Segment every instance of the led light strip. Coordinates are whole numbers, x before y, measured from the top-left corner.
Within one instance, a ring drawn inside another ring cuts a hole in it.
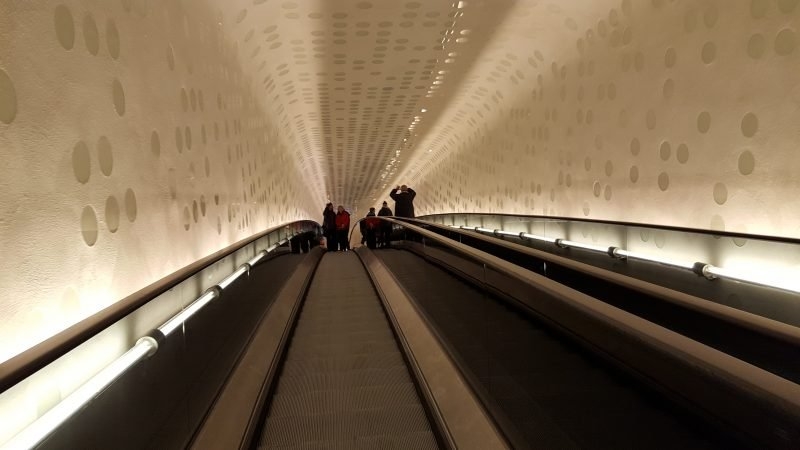
[[[552,243],[563,248],[578,248],[607,254],[612,257],[622,259],[633,258],[689,270],[710,280],[719,279],[727,279],[745,283],[768,287],[800,294],[800,288],[787,285],[778,281],[769,281],[744,273],[701,262],[692,262],[674,259],[626,250],[618,247],[607,247],[598,245],[582,243],[564,239],[535,235],[523,232],[519,233],[496,229],[491,229],[480,227],[450,225],[451,228],[466,230],[497,236],[507,236]]]
[[[287,238],[263,250],[213,287],[209,288],[206,292],[148,335],[139,339],[131,349],[116,359],[72,393],[0,447],[5,450],[31,449],[40,444],[60,426],[95,398],[129,369],[144,359],[148,358],[156,353],[160,343],[206,305],[221,295],[222,290],[229,286],[244,273],[248,273],[251,268],[266,255],[287,242]]]
[[[631,258],[645,260],[691,270],[694,270],[695,263],[684,261],[660,257],[656,257],[652,255],[636,252],[625,250],[620,248],[614,247],[612,251],[612,255],[620,259]]]
[[[18,434],[10,441],[3,445],[3,449],[29,449],[38,445],[57,428],[116,380],[131,367],[143,359],[153,354],[157,349],[157,344],[150,338],[141,338],[136,345],[106,367],[63,400]]]
[[[479,227],[457,226],[454,225],[450,227],[459,229],[468,230],[473,230],[479,232],[488,233],[496,235],[502,235],[515,237],[519,237],[525,239],[529,239],[552,243],[556,243],[557,239],[541,236],[531,234],[522,232],[520,233],[509,232],[504,230],[495,229],[495,230],[484,228]]]
[[[219,296],[219,291],[212,288],[205,293],[159,327],[157,329],[162,333],[164,337],[167,337],[182,325],[191,317],[211,301]]]

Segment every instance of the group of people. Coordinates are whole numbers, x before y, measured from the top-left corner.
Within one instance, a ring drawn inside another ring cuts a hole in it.
[[[349,250],[348,234],[350,226],[350,215],[341,204],[335,211],[333,205],[330,201],[323,211],[323,230],[327,248],[328,251],[345,251]]]
[[[328,251],[349,251],[348,235],[350,227],[350,215],[341,204],[335,211],[333,205],[329,201],[323,212],[323,229],[326,245]],[[365,219],[360,222],[360,229],[362,236],[362,244],[366,244],[369,248],[388,247],[390,242],[392,227],[392,223],[376,218],[394,215],[385,200],[376,215],[375,207],[370,207]],[[389,195],[395,202],[394,216],[411,218],[415,217],[413,202],[416,195],[415,191],[405,185],[397,186]]]
[[[360,222],[360,229],[362,236],[361,244],[365,244],[370,248],[389,247],[392,226],[390,222],[377,219],[377,217],[393,216],[392,210],[388,206],[385,200],[376,216],[375,207],[370,207],[365,219]]]

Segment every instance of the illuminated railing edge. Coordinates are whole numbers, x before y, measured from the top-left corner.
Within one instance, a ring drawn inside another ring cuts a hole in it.
[[[793,293],[800,293],[800,288],[790,287],[767,281],[738,271],[717,266],[707,263],[696,261],[691,262],[644,253],[631,251],[615,246],[607,246],[589,244],[558,238],[554,238],[522,232],[513,232],[497,229],[460,225],[448,225],[452,228],[499,236],[508,236],[551,243],[563,248],[575,248],[607,254],[611,257],[619,259],[637,259],[688,270],[709,280],[724,279],[772,288]]]
[[[154,355],[158,350],[160,344],[172,333],[183,325],[191,317],[213,300],[220,297],[222,290],[229,286],[244,273],[248,273],[255,264],[276,249],[289,241],[297,233],[290,233],[287,237],[259,252],[229,275],[213,286],[162,324],[139,339],[134,346],[85,382],[81,386],[0,446],[4,450],[20,450],[33,448],[42,442],[71,417],[78,412],[130,369],[141,361]]]

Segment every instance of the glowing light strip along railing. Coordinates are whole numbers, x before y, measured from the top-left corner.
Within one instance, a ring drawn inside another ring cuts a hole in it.
[[[452,225],[449,227],[498,236],[509,236],[552,243],[563,248],[578,248],[607,254],[612,257],[623,259],[631,258],[649,261],[688,270],[704,277],[709,280],[720,279],[726,279],[778,289],[795,293],[800,293],[800,288],[783,285],[779,282],[764,280],[747,274],[701,262],[692,262],[674,259],[626,250],[618,247],[611,246],[607,247],[598,245],[582,243],[564,239],[535,235],[523,232],[519,233],[496,229],[491,229],[480,227],[462,226]]]
[[[63,400],[18,434],[10,441],[3,445],[3,449],[31,449],[39,444],[56,429],[98,395],[131,367],[143,359],[155,353],[158,346],[154,339],[148,336],[139,340],[136,345],[106,367]]]
[[[248,273],[253,266],[269,253],[285,243],[289,240],[284,239],[260,252],[202,295],[160,326],[138,340],[132,348],[111,363],[52,408],[0,447],[5,450],[30,449],[40,444],[62,424],[79,411],[133,366],[156,353],[159,347],[159,343],[181,326],[192,316],[213,300],[220,297],[222,290],[229,286],[244,273]]]

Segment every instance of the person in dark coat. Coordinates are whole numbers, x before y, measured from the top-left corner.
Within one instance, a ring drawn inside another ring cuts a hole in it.
[[[349,249],[348,234],[350,226],[350,214],[346,211],[342,205],[338,205],[338,211],[335,217],[336,231],[336,241],[339,251],[346,251]]]
[[[376,249],[376,239],[380,224],[380,220],[376,219],[375,208],[371,207],[364,220],[361,221],[362,245],[365,241],[369,249]]]
[[[413,218],[415,217],[414,210],[413,201],[416,195],[415,191],[405,185],[398,186],[390,193],[390,197],[395,200],[395,216],[400,217]]]
[[[378,236],[378,247],[388,247],[392,230],[392,224],[387,221],[380,221]],[[385,217],[392,216],[393,214],[386,201],[384,201],[380,210],[379,210],[377,215],[380,217]]]
[[[388,206],[387,202],[383,201],[381,209],[378,211],[377,216],[381,217],[386,216],[391,216],[393,215],[392,211]]]
[[[334,209],[333,204],[328,202],[323,212],[323,234],[326,240],[327,250],[332,251],[336,251],[337,246],[336,241],[336,212]]]
[[[362,219],[359,223],[360,232],[362,236],[361,241],[361,245],[365,244],[367,236],[367,221]],[[368,212],[365,217],[375,217],[375,207],[370,207]]]

